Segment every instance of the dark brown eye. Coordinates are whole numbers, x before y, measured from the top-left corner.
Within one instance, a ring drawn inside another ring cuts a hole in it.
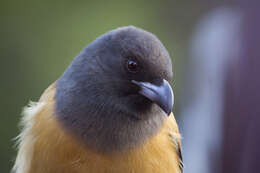
[[[135,73],[139,70],[139,66],[137,62],[133,60],[128,60],[127,63],[127,68],[129,72]]]

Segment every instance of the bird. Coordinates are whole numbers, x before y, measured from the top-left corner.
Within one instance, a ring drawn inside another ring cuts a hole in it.
[[[23,112],[21,122],[22,129],[17,138],[17,145],[18,151],[12,171],[14,173],[152,173],[181,173],[183,169],[181,150],[181,138],[176,121],[172,112],[174,101],[174,94],[170,83],[173,77],[172,63],[169,53],[159,39],[152,33],[134,26],[123,26],[107,32],[86,46],[74,59],[62,75],[45,90],[37,102],[30,102]]]

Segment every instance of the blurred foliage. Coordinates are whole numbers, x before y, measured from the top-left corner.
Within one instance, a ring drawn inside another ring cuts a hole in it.
[[[198,5],[199,3],[188,1],[141,1],[137,0],[127,1],[47,1],[37,1],[29,0],[25,1],[13,0],[0,1],[0,19],[1,23],[0,32],[0,42],[1,64],[0,72],[1,76],[1,88],[0,93],[1,99],[0,134],[1,138],[0,147],[0,173],[9,172],[16,154],[13,138],[18,135],[19,130],[18,125],[22,108],[31,100],[36,101],[44,90],[62,74],[73,58],[84,47],[98,36],[109,30],[122,26],[129,25],[134,25],[155,33],[164,44],[173,58],[177,87],[177,109],[178,107],[178,89],[181,86],[182,72],[186,70],[182,68],[185,61],[185,49],[187,39],[197,18],[203,11],[208,10],[210,6],[205,5]]]

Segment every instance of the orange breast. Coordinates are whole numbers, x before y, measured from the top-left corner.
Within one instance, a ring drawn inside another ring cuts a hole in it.
[[[124,153],[108,155],[102,155],[90,150],[86,146],[79,143],[69,134],[62,128],[55,118],[54,111],[54,101],[53,97],[55,92],[55,85],[46,90],[40,101],[46,103],[42,109],[34,117],[34,124],[31,132],[34,137],[35,135],[35,140],[32,159],[29,173],[149,173],[153,172],[160,173],[175,173],[180,172],[179,165],[179,160],[177,152],[177,144],[180,138],[177,125],[173,115],[170,116],[165,122],[160,132],[144,144],[135,149]]]

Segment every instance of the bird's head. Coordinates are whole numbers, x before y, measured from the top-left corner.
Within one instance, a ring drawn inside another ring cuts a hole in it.
[[[59,121],[63,124],[64,128],[70,132],[87,145],[99,152],[118,152],[125,151],[143,143],[150,137],[156,134],[171,111],[174,97],[171,87],[168,82],[172,79],[172,67],[171,60],[167,51],[160,41],[153,34],[135,27],[132,26],[128,27],[124,27],[113,30],[99,37],[85,48],[73,61],[58,81],[57,85],[56,100],[56,113]]]

